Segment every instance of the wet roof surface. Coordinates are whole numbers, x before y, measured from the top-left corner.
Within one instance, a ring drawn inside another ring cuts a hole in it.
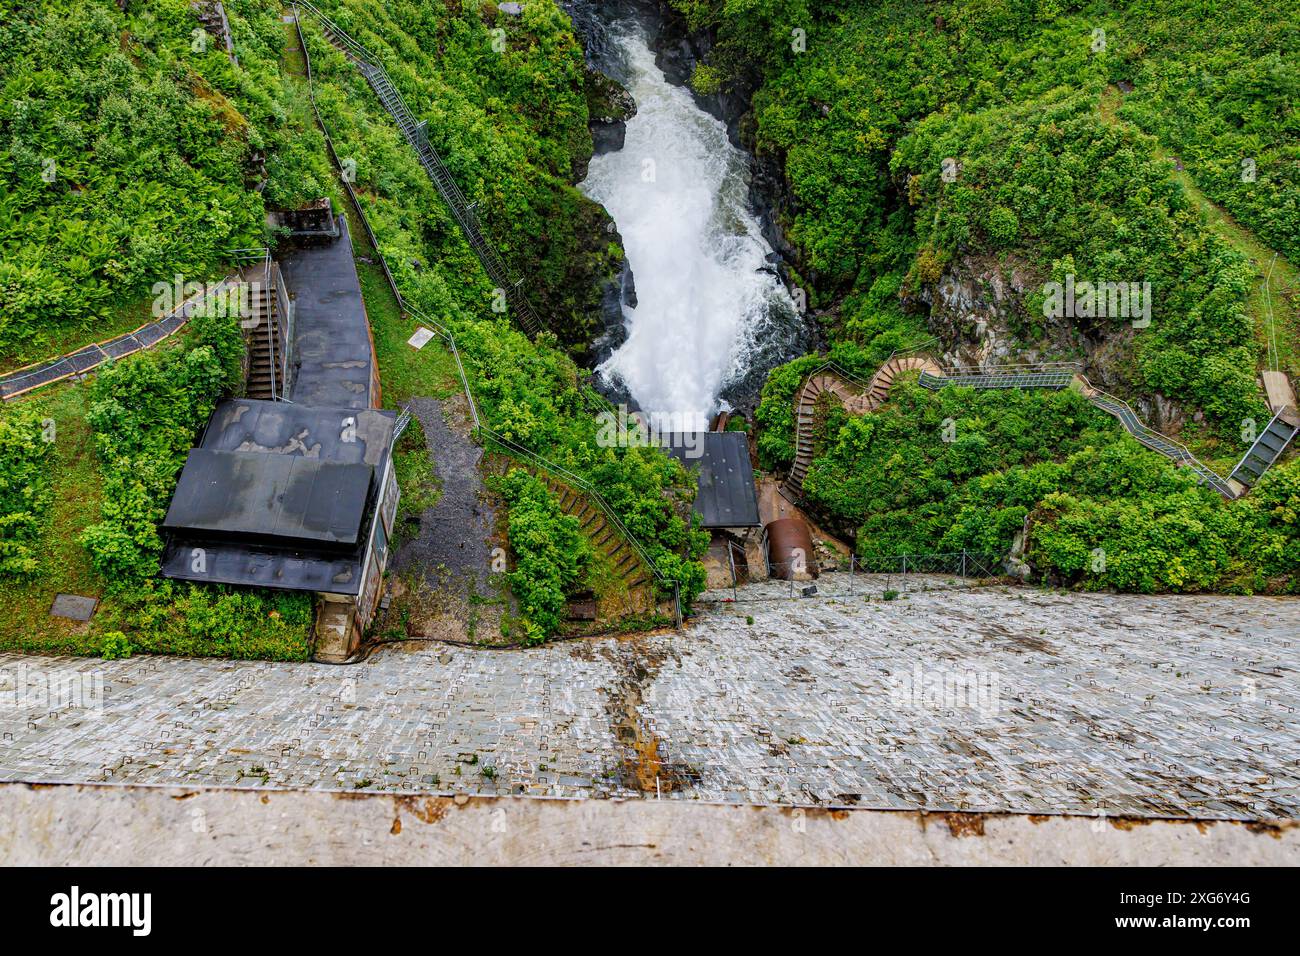
[[[365,464],[341,464],[302,456],[192,448],[163,525],[171,531],[195,532],[257,540],[355,546],[360,538],[374,468]]]
[[[369,393],[372,353],[368,324],[345,217],[336,217],[342,233],[338,241],[289,249],[279,259],[284,280],[294,303],[293,363],[294,367],[290,397],[297,405],[366,408],[370,406]]]
[[[169,578],[213,584],[223,584],[354,595],[360,591],[361,551],[341,556],[313,550],[263,547],[188,537],[172,539],[166,547],[162,562],[162,573]]]
[[[702,432],[682,435],[665,436],[668,440],[664,450],[688,469],[699,468],[695,510],[701,515],[703,527],[748,527],[760,524],[753,472],[748,450],[747,436],[741,432]]]
[[[222,401],[217,406],[200,443],[205,449],[296,455],[344,464],[363,464],[379,466],[390,444],[396,414],[392,411],[338,407],[308,407],[292,403],[239,399]]]

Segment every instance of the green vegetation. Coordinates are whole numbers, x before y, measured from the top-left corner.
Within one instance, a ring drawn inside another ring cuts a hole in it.
[[[101,369],[91,387],[88,421],[94,431],[103,481],[102,521],[86,529],[81,539],[91,553],[94,565],[112,587],[132,587],[156,575],[162,543],[157,531],[186,456],[220,396],[239,386],[243,345],[235,316],[199,315],[190,320],[182,348],[145,353]]]
[[[573,172],[591,153],[582,54],[566,16],[551,2],[528,3],[521,19],[498,14],[493,4],[362,0],[321,3],[322,10],[378,57],[428,133],[514,275],[524,277],[536,310],[561,341],[582,355],[599,322],[600,283],[618,275],[623,255],[608,242],[606,213],[572,186]],[[492,308],[495,292],[405,140],[354,66],[324,40],[309,17],[304,21],[320,109],[342,159],[355,164],[356,182],[366,212],[404,295],[433,316],[454,311],[481,315]]]
[[[48,465],[54,434],[31,409],[27,409],[7,420],[0,420],[0,579],[34,573],[38,566],[35,544],[47,522],[53,492]]]
[[[667,578],[679,583],[686,606],[704,587],[703,555],[708,535],[690,527],[694,484],[685,471],[655,448],[600,448],[595,415],[608,407],[580,384],[579,367],[562,343],[588,338],[584,308],[563,304],[595,290],[599,272],[617,264],[585,265],[579,246],[597,232],[605,256],[604,212],[567,185],[572,163],[591,154],[580,55],[567,20],[549,3],[529,4],[522,20],[467,9],[440,10],[440,5],[376,4],[364,0],[349,0],[323,8],[377,55],[418,116],[429,121],[430,135],[510,262],[544,294],[539,308],[562,335],[544,334],[534,343],[492,308],[492,286],[416,158],[357,70],[321,37],[312,21],[304,21],[320,110],[340,157],[355,161],[357,195],[405,299],[455,333],[485,427],[596,485]],[[372,314],[387,404],[420,394],[441,398],[458,390],[452,359],[436,342],[417,353],[404,343],[418,323],[390,321]],[[506,29],[506,53],[493,51],[493,29]]]
[[[834,437],[810,469],[804,485],[809,500],[834,518],[865,554],[951,553],[962,549],[978,553],[1002,553],[1027,529],[1029,564],[1045,576],[1082,587],[1145,591],[1300,592],[1300,499],[1297,495],[1300,469],[1294,462],[1267,475],[1247,497],[1230,505],[1124,433],[1075,391],[993,393],[952,387],[937,392],[896,384],[893,401],[876,413],[855,418],[833,409],[825,430]]]
[[[0,267],[0,367],[11,367],[120,333],[149,319],[153,283],[214,278],[229,271],[230,250],[267,243],[264,213],[328,194],[350,217],[388,406],[419,396],[451,398],[460,388],[455,363],[438,343],[416,353],[405,344],[415,324],[402,315],[333,169],[312,110],[297,33],[275,4],[238,0],[225,3],[240,62],[236,66],[215,39],[202,36],[187,0],[134,0],[123,10],[110,0],[51,0],[3,15],[0,60],[0,239],[5,251]],[[594,414],[602,407],[579,389],[578,365],[598,318],[600,285],[618,274],[623,254],[609,239],[606,213],[572,187],[573,174],[590,156],[586,71],[568,20],[552,2],[529,3],[522,19],[499,15],[494,5],[339,0],[323,8],[377,53],[427,127],[514,274],[527,277],[534,303],[553,333],[535,345],[492,309],[494,291],[446,207],[359,73],[305,23],[322,113],[354,178],[360,202],[408,300],[456,332],[485,425],[609,489],[610,499],[688,601],[702,588],[704,536],[690,528],[691,479],[658,452],[598,449]],[[157,580],[158,529],[186,453],[216,399],[237,383],[238,334],[233,325],[196,320],[179,340],[102,370],[91,383],[47,389],[0,413],[0,571],[17,610],[0,628],[0,646],[113,655],[154,652],[303,659],[310,653],[310,600],[304,596],[181,585]],[[432,466],[414,428],[397,452],[407,515],[435,501]],[[102,604],[89,628],[47,617],[49,601],[60,590],[99,596]],[[50,416],[59,438],[47,447],[34,429]],[[539,603],[534,628],[547,629],[546,605]]]
[[[46,0],[40,4],[10,5],[0,20],[0,164],[0,295],[7,305],[0,319],[0,357],[36,360],[68,342],[69,328],[96,341],[124,328],[112,317],[124,308],[135,318],[135,305],[157,283],[180,273],[188,279],[210,279],[225,261],[227,250],[262,244],[264,201],[291,204],[318,194],[325,163],[294,144],[296,130],[283,126],[283,93],[273,60],[241,47],[242,69],[235,68],[215,41],[199,45],[192,34],[197,24],[186,0],[153,0],[129,5],[126,14],[109,0]],[[251,0],[226,4],[239,30],[245,15],[275,23],[276,10]],[[262,195],[250,188],[262,175],[256,158],[272,153]]]
[[[1267,335],[1263,275],[1281,253],[1271,295],[1283,364],[1293,354],[1297,300],[1287,296],[1300,228],[1300,174],[1294,110],[1300,30],[1287,12],[1234,0],[1117,3],[1058,0],[981,0],[975,3],[838,0],[795,10],[774,3],[672,0],[694,27],[710,30],[718,43],[695,77],[697,89],[757,90],[744,129],[756,150],[780,162],[790,195],[781,222],[799,251],[798,279],[821,314],[833,361],[865,380],[894,349],[925,337],[924,316],[942,278],[1013,277],[1027,291],[998,317],[1003,343],[1067,359],[1093,357],[1107,388],[1133,400],[1162,396],[1182,422],[1181,439],[1223,471],[1244,452],[1243,423],[1269,417],[1254,379]],[[1227,505],[1130,439],[1077,396],[904,391],[889,409],[856,421],[833,409],[818,419],[815,460],[804,487],[822,514],[866,552],[969,549],[1005,551],[1026,528],[1028,561],[1041,574],[1072,585],[1147,590],[1298,590],[1293,462],[1278,468],[1244,499]],[[1070,275],[1089,280],[1151,282],[1151,326],[1132,328],[1127,318],[1046,319],[1042,284]],[[756,415],[760,458],[771,469],[793,462],[793,401],[802,379],[825,359],[810,355],[773,372]],[[945,318],[935,326],[949,348],[974,332]],[[942,442],[938,422],[956,421],[957,441]]]
[[[567,599],[585,586],[593,557],[592,547],[581,531],[578,518],[563,513],[557,499],[538,478],[516,467],[496,483],[509,507],[508,535],[516,560],[515,568],[508,576],[512,591],[518,602],[521,618],[519,623],[525,644],[540,643],[557,631],[563,619]]]

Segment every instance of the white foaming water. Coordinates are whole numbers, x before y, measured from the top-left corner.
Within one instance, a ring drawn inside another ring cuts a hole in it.
[[[729,142],[725,125],[696,106],[688,90],[668,83],[641,33],[630,27],[616,36],[628,67],[628,85],[639,111],[628,123],[624,149],[593,158],[581,191],[606,207],[619,229],[635,282],[638,306],[624,309],[628,338],[597,370],[609,380],[622,383],[635,402],[653,418],[693,416],[703,430],[725,386],[745,374],[769,326],[794,317],[795,307],[785,287],[771,271],[763,271],[770,248],[747,204],[749,173],[746,157]]]

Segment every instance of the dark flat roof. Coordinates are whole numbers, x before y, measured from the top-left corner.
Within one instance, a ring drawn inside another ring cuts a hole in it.
[[[162,526],[170,531],[285,543],[354,546],[359,542],[374,470],[370,465],[326,462],[297,455],[282,455],[192,448]]]
[[[282,274],[294,304],[294,325],[292,357],[294,368],[290,398],[293,403],[311,406],[369,408],[372,353],[369,329],[345,216],[339,215],[340,238],[329,243],[291,248],[279,258]]]
[[[396,412],[372,409],[306,407],[292,403],[245,399],[219,401],[202,438],[200,447],[216,450],[266,453],[276,455],[295,455],[343,464],[365,464],[377,467],[381,464],[391,443]]]
[[[255,546],[187,537],[170,539],[165,550],[161,566],[163,575],[169,578],[214,584],[222,584],[353,595],[359,594],[363,551],[344,556],[331,555],[306,549],[259,548]],[[195,548],[202,549],[202,562],[196,563]]]
[[[753,527],[760,523],[753,471],[749,456],[747,436],[741,432],[702,432],[683,435],[666,436],[665,452],[680,461],[688,470],[698,468],[697,495],[694,508],[701,515],[703,527]]]

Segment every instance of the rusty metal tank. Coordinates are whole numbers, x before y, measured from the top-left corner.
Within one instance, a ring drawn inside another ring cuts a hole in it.
[[[775,520],[766,525],[764,531],[770,577],[785,580],[807,580],[819,576],[813,544],[808,527],[800,518],[787,517]]]

